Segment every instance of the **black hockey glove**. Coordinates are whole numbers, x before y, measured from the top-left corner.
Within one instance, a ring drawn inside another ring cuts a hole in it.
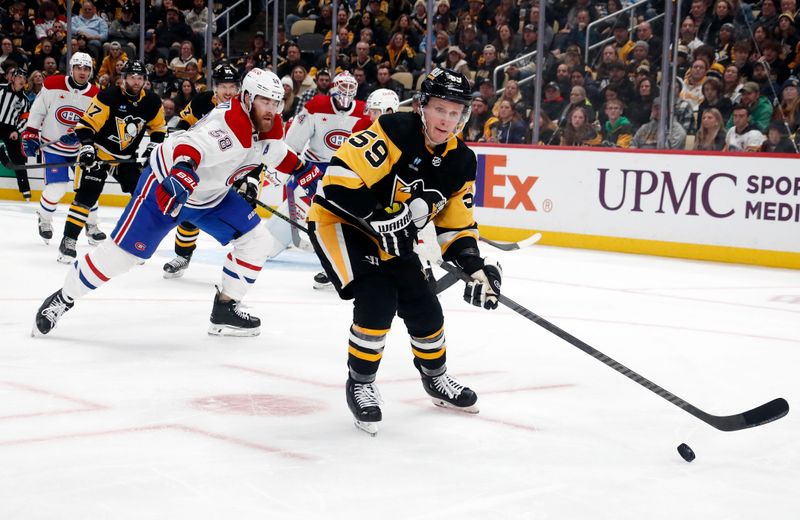
[[[143,163],[145,164],[148,162],[153,150],[157,145],[157,143],[149,142],[142,155]]]
[[[492,310],[498,307],[498,297],[500,293],[502,281],[502,268],[497,262],[489,258],[471,256],[459,258],[457,262],[473,279],[465,285],[464,300],[470,304]]]
[[[260,178],[247,175],[237,182],[236,190],[252,208],[256,209],[256,200],[258,199]]]
[[[393,208],[387,208],[382,212],[377,212],[370,220],[370,224],[378,236],[381,248],[392,256],[399,257],[405,256],[413,253],[413,248],[416,241],[417,228],[412,219],[412,215],[409,206],[404,203],[395,203]]]
[[[80,149],[77,157],[77,161],[81,167],[87,170],[90,170],[95,168],[97,164],[97,158],[95,149],[93,145],[89,144],[84,144]]]

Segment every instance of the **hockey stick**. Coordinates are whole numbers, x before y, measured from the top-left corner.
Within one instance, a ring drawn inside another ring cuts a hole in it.
[[[727,416],[715,416],[703,411],[642,376],[541,317],[502,294],[498,298],[499,302],[513,311],[521,315],[622,374],[677,406],[700,420],[721,431],[735,431],[762,425],[780,419],[788,413],[789,409],[788,402],[782,398],[778,398],[745,412]],[[439,265],[448,272],[453,274],[465,281],[470,281],[471,277],[458,267],[446,261]]]
[[[479,237],[480,241],[484,242],[496,248],[506,251],[511,251],[521,249],[532,245],[538,242],[542,237],[541,233],[538,232],[523,240],[518,242],[504,243],[498,242],[488,239],[483,236]]]
[[[262,202],[257,199],[255,201],[258,206],[266,210],[275,216],[287,222],[295,228],[309,235],[309,231],[306,227]],[[459,280],[459,276],[448,272],[441,278],[436,281],[436,294],[439,294],[454,284]]]
[[[58,168],[67,166],[68,167],[80,164],[77,162],[44,163],[41,163],[9,166],[9,168],[13,170],[25,170],[49,168]],[[106,163],[112,165],[127,164],[138,163],[138,159],[125,159],[121,160],[108,161],[104,160],[98,160],[97,163]]]

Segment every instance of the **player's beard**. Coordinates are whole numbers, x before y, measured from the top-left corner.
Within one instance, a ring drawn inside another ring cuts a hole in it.
[[[269,132],[272,128],[274,124],[276,115],[268,112],[258,120],[253,119],[253,115],[251,118],[255,127],[258,132]]]

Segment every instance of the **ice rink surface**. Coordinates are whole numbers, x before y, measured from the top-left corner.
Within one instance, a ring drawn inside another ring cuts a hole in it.
[[[79,301],[47,338],[29,336],[36,308],[61,284],[68,267],[55,262],[66,206],[58,208],[54,240],[46,247],[37,236],[33,204],[0,202],[3,234],[0,305],[0,519],[438,519],[796,519],[800,513],[800,415],[797,408],[775,423],[739,432],[721,433],[506,308],[489,313],[462,302],[460,284],[443,293],[450,372],[479,393],[480,414],[473,416],[438,409],[427,399],[417,376],[402,321],[395,321],[377,380],[385,402],[381,431],[374,439],[355,429],[344,399],[346,349],[352,304],[310,286],[318,265],[312,254],[289,250],[267,265],[245,303],[262,321],[262,335],[255,338],[214,338],[205,332],[226,249],[204,236],[184,279],[162,280],[161,265],[171,257],[172,237],[167,238],[152,260]],[[717,415],[738,413],[780,396],[800,407],[800,272],[538,246],[507,253],[483,245],[483,251],[503,263],[505,294],[701,409]],[[101,227],[109,234],[120,209],[101,207]],[[675,450],[686,441],[698,457],[688,465]],[[78,254],[90,249],[82,235]]]

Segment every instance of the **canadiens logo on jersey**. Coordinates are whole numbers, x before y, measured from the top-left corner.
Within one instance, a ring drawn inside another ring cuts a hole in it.
[[[350,133],[343,130],[333,130],[324,135],[324,140],[326,146],[335,151],[339,149],[344,142],[350,135]]]
[[[58,122],[66,126],[74,126],[80,119],[84,111],[74,106],[65,105],[58,108],[55,114],[55,117]]]
[[[109,136],[110,140],[119,144],[120,150],[126,149],[138,137],[140,132],[146,123],[143,119],[130,115],[123,118],[115,117],[116,135]]]
[[[240,167],[229,176],[226,181],[226,186],[232,186],[235,182],[239,180],[246,175],[251,171],[257,167],[257,164],[247,164]]]

